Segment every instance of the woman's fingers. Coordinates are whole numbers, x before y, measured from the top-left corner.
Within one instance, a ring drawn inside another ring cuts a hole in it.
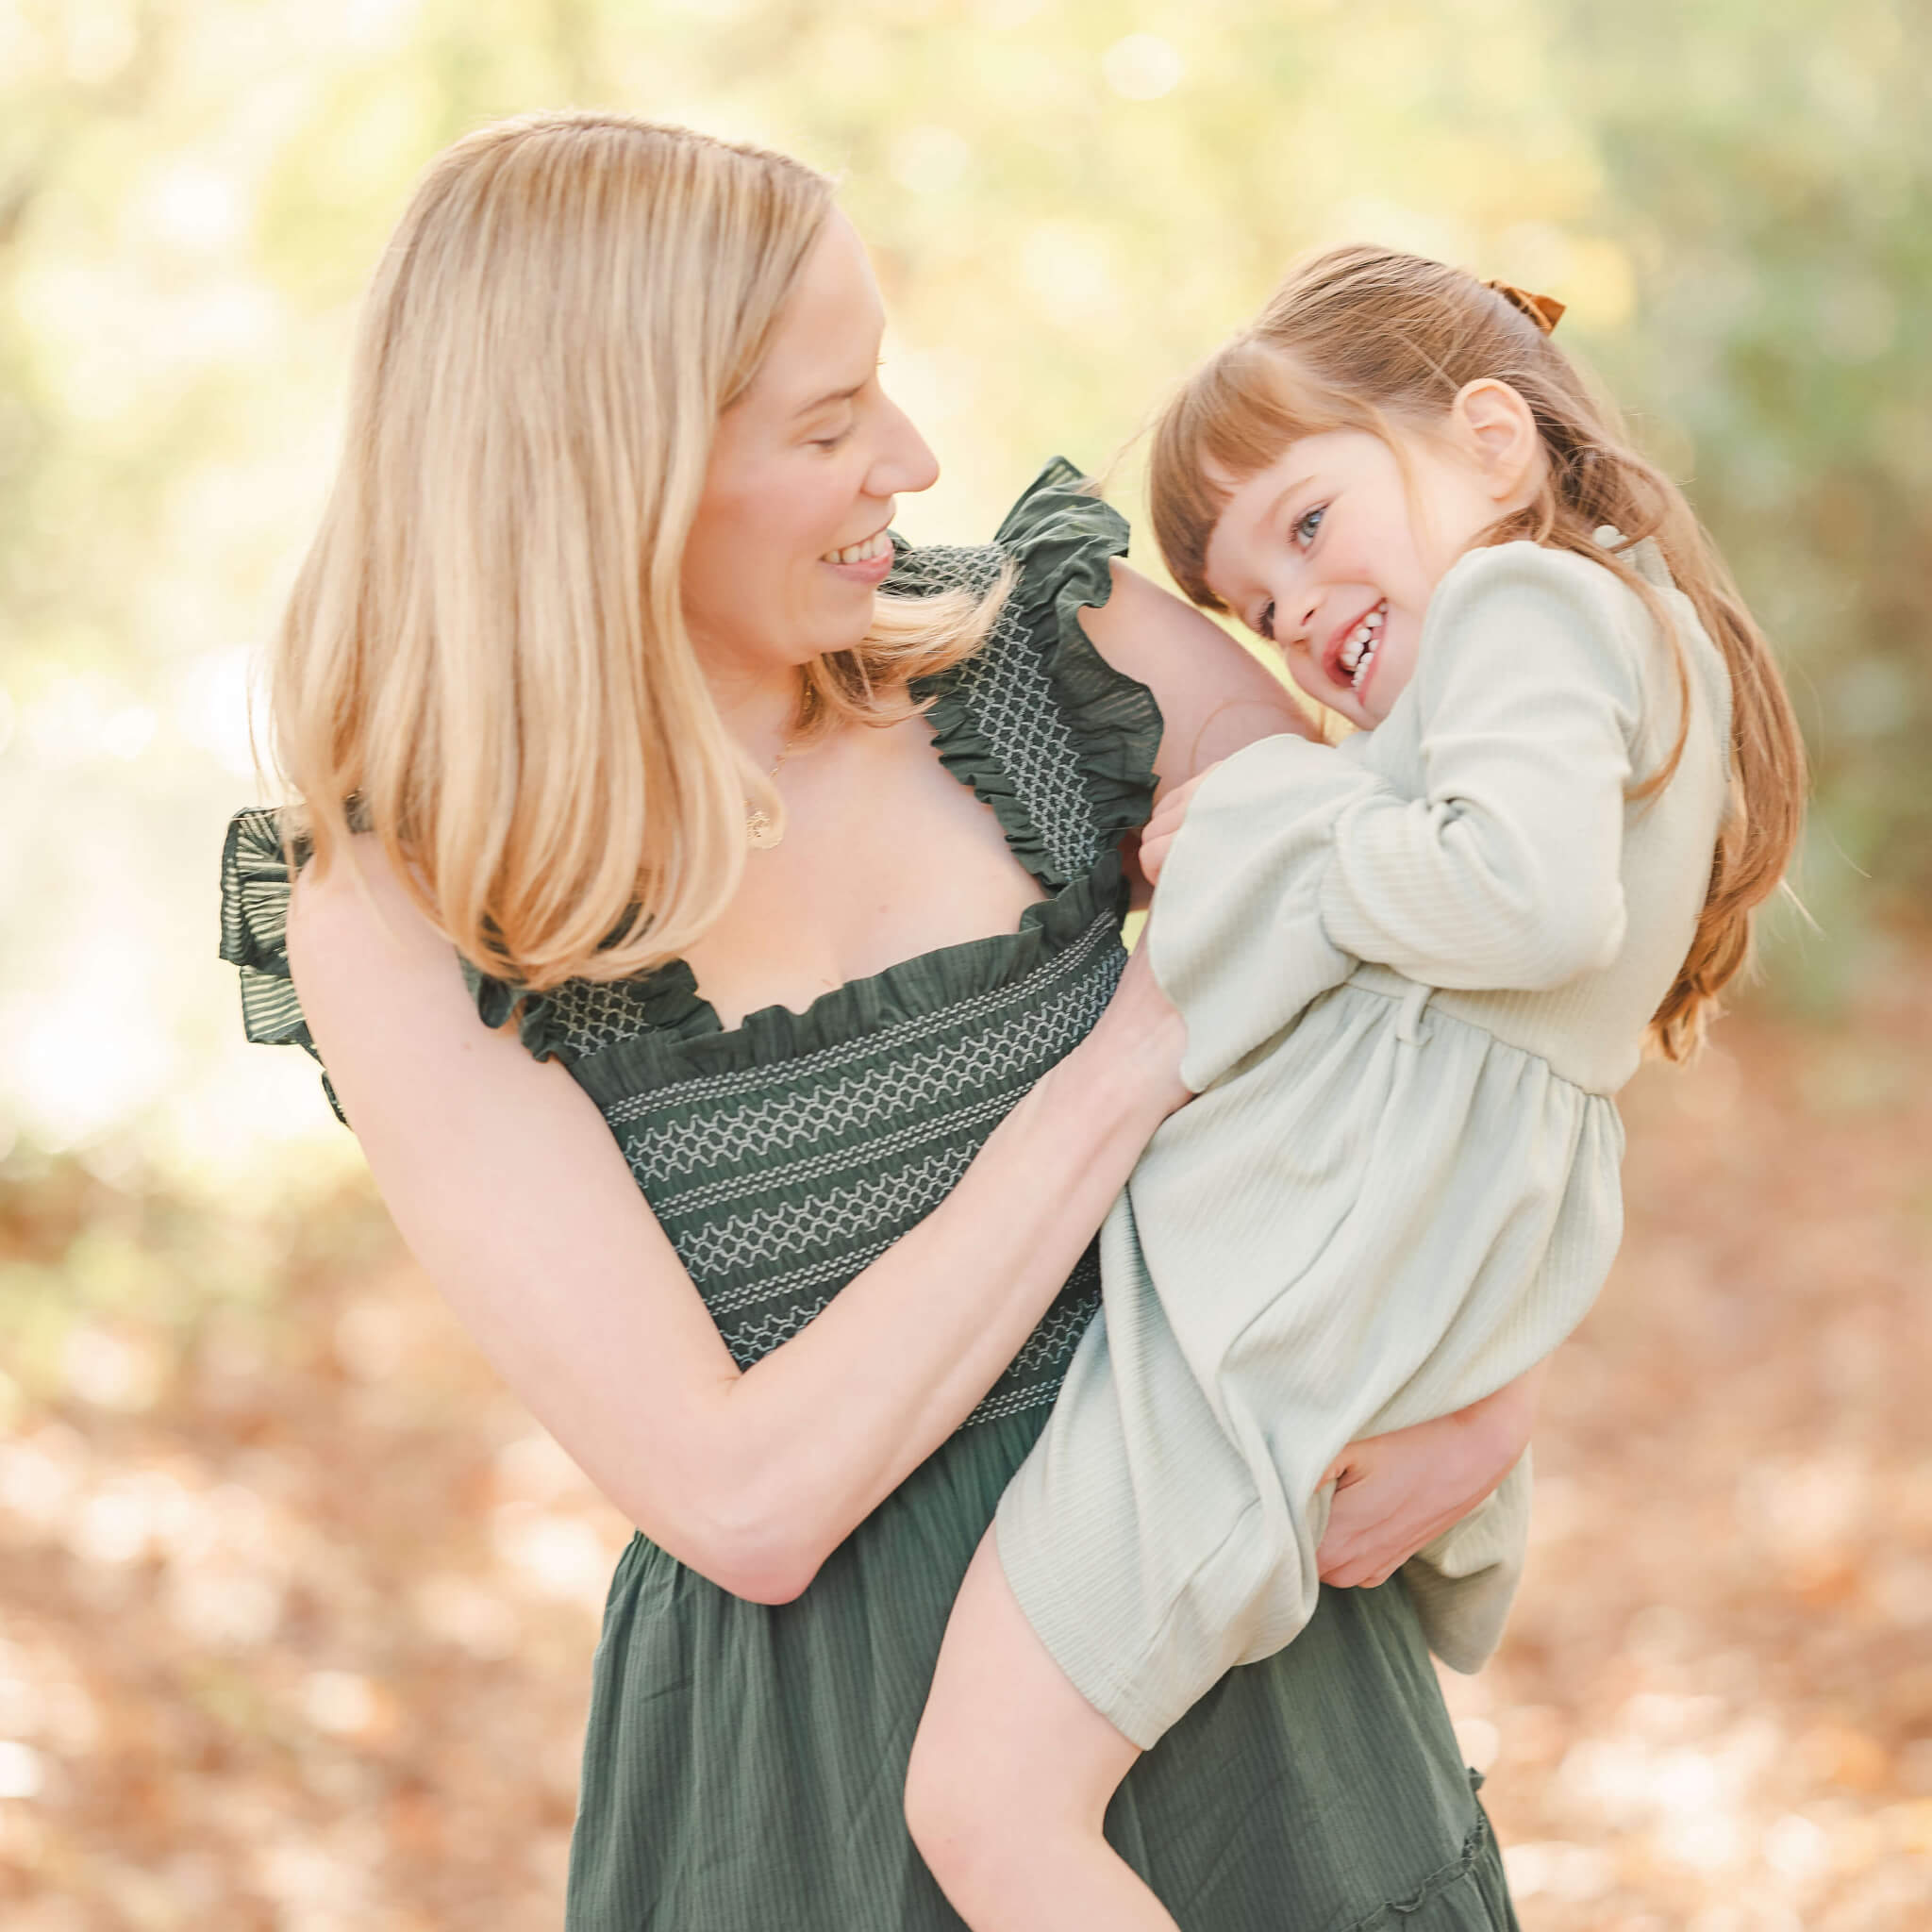
[[[1318,1573],[1324,1581],[1343,1585],[1386,1578],[1428,1542],[1461,1520],[1489,1496],[1524,1453],[1543,1366],[1539,1364],[1504,1389],[1457,1412],[1351,1443],[1329,1468],[1336,1484],[1326,1530],[1318,1553]]]
[[[1140,850],[1140,860],[1142,872],[1150,883],[1157,883],[1180,824],[1180,815],[1168,813],[1164,808],[1151,818],[1142,835]]]
[[[1198,788],[1216,767],[1209,766],[1184,784],[1163,793],[1158,802],[1143,831],[1141,848],[1141,862],[1143,873],[1150,882],[1155,882]]]
[[[1388,1534],[1349,1540],[1339,1546],[1331,1546],[1325,1539],[1318,1553],[1318,1575],[1324,1584],[1344,1588],[1375,1587],[1394,1574],[1414,1552],[1406,1548],[1411,1537],[1390,1525],[1380,1525]],[[1430,1541],[1456,1519],[1420,1528],[1415,1547],[1420,1548]]]
[[[1139,856],[1141,872],[1150,885],[1157,884],[1168,852],[1173,842],[1171,834],[1155,836],[1143,835]]]
[[[1335,1485],[1328,1521],[1317,1556],[1320,1579],[1340,1587],[1364,1587],[1382,1581],[1478,1501],[1470,1476],[1443,1456],[1435,1425],[1424,1424],[1350,1444],[1329,1468]]]

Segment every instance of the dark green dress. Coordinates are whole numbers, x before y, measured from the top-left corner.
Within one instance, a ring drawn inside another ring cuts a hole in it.
[[[1050,892],[1010,933],[925,955],[827,993],[802,1015],[774,1007],[724,1032],[681,962],[629,982],[575,982],[538,999],[472,974],[484,1021],[517,1019],[530,1051],[560,1060],[596,1102],[737,1359],[746,1365],[800,1330],[855,1274],[935,1208],[1006,1111],[1091,1027],[1119,977],[1124,894],[1117,841],[1146,816],[1160,718],[1149,692],[1104,665],[1078,626],[1078,608],[1104,602],[1126,527],[1058,461],[1029,489],[989,548],[901,550],[891,588],[913,593],[990,583],[1004,555],[1018,563],[1017,590],[983,651],[927,688],[938,754],[994,810],[1015,853]],[[617,1566],[598,1648],[569,1886],[572,1932],[933,1932],[959,1926],[909,1842],[900,1815],[905,1768],[952,1597],[1002,1491],[1041,1426],[1076,1338],[1097,1305],[1097,1263],[1091,1250],[1018,1357],[965,1423],[835,1551],[799,1600],[777,1607],[741,1601],[638,1536]],[[1399,1580],[1376,1591],[1324,1591],[1311,1624],[1285,1653],[1227,1676],[1138,1764],[1113,1803],[1108,1835],[1191,1932],[1492,1932],[1514,1925],[1497,1851],[1457,1748],[1411,1606]],[[225,853],[224,955],[242,967],[250,1035],[308,1045],[282,947],[289,881],[271,813],[238,816]]]

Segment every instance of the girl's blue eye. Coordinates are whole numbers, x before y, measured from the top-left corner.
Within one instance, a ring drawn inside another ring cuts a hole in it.
[[[1299,518],[1293,526],[1292,532],[1293,540],[1304,549],[1311,545],[1328,506],[1323,504],[1311,508]]]
[[[1275,603],[1271,598],[1258,613],[1255,626],[1257,634],[1266,640],[1273,641],[1275,608]]]

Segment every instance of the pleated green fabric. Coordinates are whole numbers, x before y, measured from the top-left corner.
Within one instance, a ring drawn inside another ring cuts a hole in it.
[[[625,983],[576,982],[538,997],[472,973],[480,1015],[564,1064],[597,1103],[738,1360],[747,1364],[801,1329],[843,1284],[941,1200],[1007,1109],[1090,1028],[1119,977],[1124,893],[1117,843],[1147,812],[1160,718],[1149,693],[1102,662],[1077,625],[1080,607],[1105,602],[1126,526],[1058,460],[1025,492],[990,547],[900,549],[891,588],[912,594],[989,584],[1010,559],[1017,586],[983,651],[925,688],[939,756],[994,809],[1015,853],[1049,891],[1012,933],[929,954],[829,993],[802,1014],[771,1008],[724,1031],[680,962]],[[799,1600],[772,1607],[736,1599],[638,1536],[614,1574],[597,1654],[566,1906],[569,1932],[956,1932],[959,1925],[909,1842],[900,1815],[905,1768],[952,1598],[1005,1486],[1037,1436],[1098,1294],[1092,1251],[974,1415],[838,1548]],[[1514,1925],[1496,1848],[1457,1751],[1409,1600],[1398,1581],[1378,1591],[1325,1591],[1309,1628],[1280,1657],[1230,1674],[1135,1768],[1109,1811],[1108,1833],[1191,1932],[1492,1932]],[[298,1009],[259,984],[287,974],[276,934],[288,892],[272,815],[241,815],[225,868],[225,954],[243,966],[262,1037],[306,1044]]]

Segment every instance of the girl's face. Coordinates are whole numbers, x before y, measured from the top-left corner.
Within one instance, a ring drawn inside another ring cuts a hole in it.
[[[1292,442],[1274,464],[1236,484],[1207,547],[1208,587],[1250,628],[1277,646],[1294,681],[1309,697],[1368,729],[1384,720],[1412,675],[1426,608],[1437,584],[1453,562],[1514,503],[1518,468],[1498,469],[1492,448],[1463,431],[1454,413],[1447,437],[1397,431],[1401,450],[1372,432],[1346,430],[1314,434]]]
[[[801,271],[761,367],[744,395],[721,418],[681,571],[686,618],[706,673],[717,683],[756,686],[819,656],[856,646],[871,625],[874,592],[892,566],[887,533],[897,492],[926,490],[939,475],[935,458],[903,412],[884,394],[877,376],[884,312],[863,247],[850,222],[834,210]]]

